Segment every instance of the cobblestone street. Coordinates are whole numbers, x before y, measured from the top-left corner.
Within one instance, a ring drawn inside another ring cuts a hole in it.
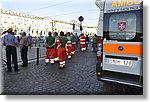
[[[75,95],[73,94],[80,95],[94,95],[92,94],[101,95],[105,94],[103,95],[128,94],[142,94],[142,90],[134,89],[135,88],[124,87],[119,85],[115,85],[110,83],[105,83],[97,80],[96,73],[96,54],[89,50],[85,52],[81,52],[77,51],[73,56],[71,60],[67,60],[65,69],[62,70],[57,68],[59,67],[58,62],[53,65],[52,67],[49,63],[49,65],[45,65],[44,60],[41,60],[39,65],[36,65],[36,62],[34,62],[30,63],[28,67],[24,68],[18,67],[21,69],[20,72],[14,72],[8,73],[4,72],[4,90],[2,94],[45,94],[51,94],[49,95],[56,94],[65,94],[70,95],[68,94]]]

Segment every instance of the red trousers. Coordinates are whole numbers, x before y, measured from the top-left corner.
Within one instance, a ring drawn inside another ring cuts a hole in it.
[[[86,48],[86,45],[84,44],[80,44],[81,48]]]
[[[54,55],[55,61],[59,60],[58,59],[58,50],[57,49],[53,49],[55,50]]]
[[[84,44],[80,44],[81,50],[81,51],[85,51],[86,49],[86,45]]]
[[[76,44],[72,44],[72,51],[73,55],[75,52],[75,48]]]
[[[68,56],[68,58],[71,58],[72,46],[66,46],[66,52]]]
[[[55,49],[53,48],[46,48],[46,57],[45,62],[48,63],[50,58],[50,62],[53,63],[54,63],[54,57],[55,59],[54,53],[55,55]]]
[[[58,50],[58,54],[60,65],[60,67],[64,67],[65,66],[66,56],[66,51],[65,47],[59,47]]]

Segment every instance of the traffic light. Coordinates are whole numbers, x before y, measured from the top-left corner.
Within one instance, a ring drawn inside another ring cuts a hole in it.
[[[84,30],[83,29],[81,24],[80,27],[80,31]]]
[[[73,22],[73,30],[75,30],[75,24]]]

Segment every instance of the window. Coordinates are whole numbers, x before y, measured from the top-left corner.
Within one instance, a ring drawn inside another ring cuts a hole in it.
[[[112,14],[109,19],[109,36],[111,39],[124,40],[129,40],[133,39],[136,35],[136,19],[137,19],[135,14],[133,13],[120,13],[118,14]]]

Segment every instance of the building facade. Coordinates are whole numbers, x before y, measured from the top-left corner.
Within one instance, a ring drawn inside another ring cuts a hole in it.
[[[46,35],[46,34],[50,29],[51,31],[51,24],[50,26],[51,19],[44,17],[39,17],[35,16],[22,13],[14,12],[9,10],[5,10],[1,9],[1,10],[0,14],[1,12],[0,19],[1,20],[0,27],[0,32],[2,32],[6,30],[11,27],[12,28],[15,30],[16,30],[17,34],[20,35],[18,34],[24,31],[31,34],[33,36],[42,36]]]
[[[58,20],[52,20],[51,18],[47,17],[41,17],[27,14],[23,13],[14,12],[10,10],[8,10],[0,9],[0,33],[1,33],[11,27],[12,28],[17,32],[17,36],[20,36],[20,32],[21,33],[25,31],[28,35],[30,32],[30,35],[38,37],[41,36],[46,36],[48,35],[48,31],[55,32],[55,31],[59,33],[61,31],[68,32],[72,32],[76,33],[76,30],[79,33],[81,33],[79,29],[80,24],[75,24],[75,30],[73,30],[73,23],[69,22],[62,21]],[[97,32],[96,29],[91,28],[84,26],[83,27],[83,33],[95,33]]]

